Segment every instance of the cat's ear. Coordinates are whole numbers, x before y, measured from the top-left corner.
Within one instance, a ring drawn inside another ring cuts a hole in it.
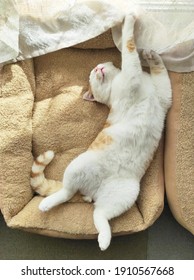
[[[88,91],[84,93],[83,98],[84,100],[91,101],[91,102],[95,101],[95,99],[92,93],[91,89],[90,87]]]

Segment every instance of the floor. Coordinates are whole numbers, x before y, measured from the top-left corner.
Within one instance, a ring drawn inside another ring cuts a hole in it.
[[[98,247],[96,240],[71,240],[54,238],[42,236],[8,228],[5,223],[1,214],[0,215],[0,260],[30,260],[43,259],[47,260],[51,259],[72,260],[76,259],[79,260],[112,259],[139,260],[161,260],[159,259],[168,260],[194,260],[194,236],[187,231],[176,222],[171,213],[167,204],[166,204],[163,212],[159,219],[148,230],[135,234],[119,237],[114,237],[108,250],[101,252]]]

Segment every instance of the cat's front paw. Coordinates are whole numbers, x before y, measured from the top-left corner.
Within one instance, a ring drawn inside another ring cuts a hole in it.
[[[48,199],[49,198],[44,198],[39,205],[39,210],[43,211],[41,212],[46,212],[50,210],[52,208]]]
[[[143,59],[147,61],[148,65],[154,65],[152,64],[158,65],[162,63],[162,60],[159,54],[158,55],[155,51],[151,50],[144,50],[143,49],[142,54]]]
[[[137,14],[133,11],[129,12],[129,13],[125,15],[125,22],[135,22],[137,19]]]

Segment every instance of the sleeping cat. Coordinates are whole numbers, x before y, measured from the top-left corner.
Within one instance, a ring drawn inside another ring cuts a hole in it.
[[[35,191],[44,196],[50,195],[43,199],[39,206],[40,211],[47,211],[56,206],[67,201],[73,197],[75,193],[79,190],[87,202],[94,201],[94,210],[93,217],[95,226],[98,232],[98,237],[99,247],[103,250],[107,249],[111,240],[111,229],[109,224],[109,220],[120,215],[129,209],[135,202],[138,196],[140,189],[140,181],[152,159],[160,140],[163,128],[165,116],[171,104],[171,86],[167,71],[159,55],[152,51],[143,50],[142,55],[147,61],[150,67],[150,74],[143,72],[141,67],[139,58],[134,41],[133,34],[135,19],[134,15],[130,14],[125,17],[122,33],[122,59],[121,70],[115,67],[111,62],[100,64],[91,71],[89,79],[90,86],[88,91],[84,94],[83,99],[90,101],[96,101],[105,104],[111,109],[104,127],[87,151],[81,154],[70,163],[64,172],[63,183],[46,179],[43,172],[46,165],[54,158],[54,153],[49,151],[40,156],[35,160],[32,168],[31,185]]]

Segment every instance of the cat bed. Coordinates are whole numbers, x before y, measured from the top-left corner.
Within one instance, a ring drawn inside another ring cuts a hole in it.
[[[168,114],[166,131],[165,156],[165,181],[167,197],[172,213],[179,223],[193,234],[194,234],[194,158],[193,160],[194,152],[194,76],[194,72],[186,74],[171,73],[171,78],[174,82],[172,83],[173,89],[173,105]]]
[[[88,77],[92,68],[102,61],[113,61],[116,66],[120,66],[120,54],[111,41],[110,37],[107,33],[96,39],[99,43],[89,42],[70,48],[64,49],[39,57],[8,65],[3,68],[1,84],[0,113],[1,117],[0,128],[1,137],[0,148],[1,155],[0,168],[1,172],[0,181],[0,203],[1,211],[8,226],[12,228],[17,228],[49,236],[69,238],[96,238],[97,233],[93,223],[93,205],[82,200],[78,193],[71,201],[58,206],[43,214],[38,208],[39,202],[43,199],[34,193],[30,186],[30,176],[33,158],[48,150],[53,150],[56,155],[54,159],[46,169],[45,173],[46,177],[51,179],[62,180],[64,170],[72,159],[87,149],[103,127],[109,111],[106,106],[93,102],[83,101],[82,96],[88,87]],[[131,209],[119,217],[112,220],[111,224],[113,235],[121,235],[141,231],[152,225],[162,212],[164,200],[163,163],[163,142],[162,140],[151,164],[141,182],[141,191],[137,201]],[[105,48],[102,43],[106,41]]]

